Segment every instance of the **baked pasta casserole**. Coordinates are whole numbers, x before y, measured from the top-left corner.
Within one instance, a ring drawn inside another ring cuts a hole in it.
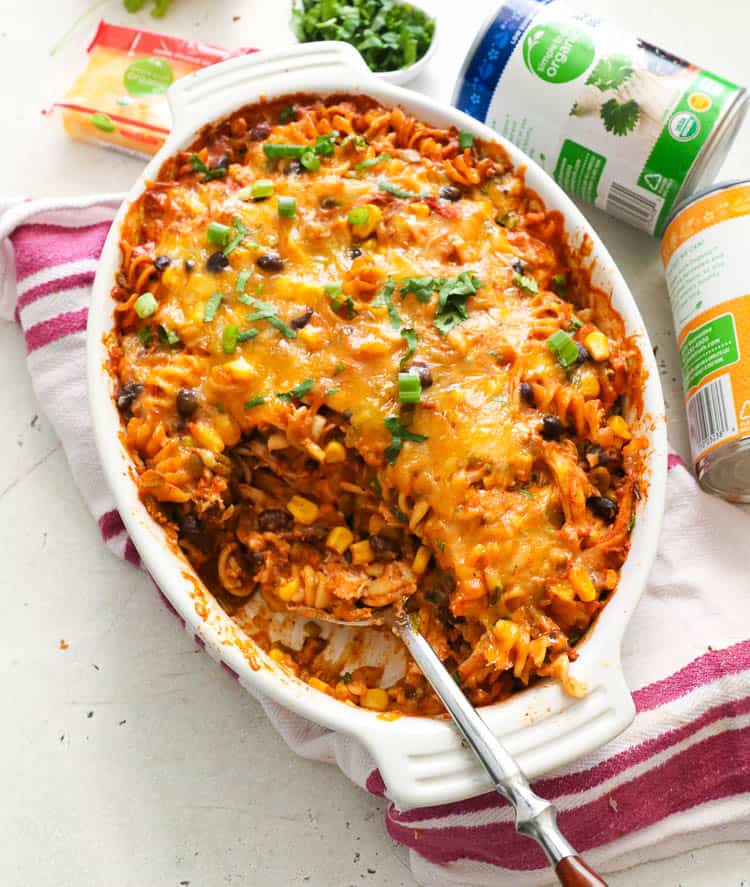
[[[271,609],[357,621],[407,600],[412,619],[476,705],[498,701],[540,677],[556,678],[574,695],[584,691],[567,671],[581,637],[614,590],[629,547],[645,443],[625,419],[639,417],[643,372],[638,348],[625,336],[622,321],[567,247],[561,214],[547,210],[499,145],[478,141],[469,132],[437,128],[362,96],[298,96],[245,108],[202,132],[191,147],[169,160],[130,209],[122,229],[122,262],[114,288],[116,323],[108,347],[127,444],[143,500],[229,614],[259,593]],[[342,673],[324,657],[326,642],[313,622],[301,651],[273,644],[263,629],[254,637],[281,666],[342,701],[383,711],[422,714],[440,712],[440,704],[413,663],[394,685],[381,687],[382,670],[368,668]]]

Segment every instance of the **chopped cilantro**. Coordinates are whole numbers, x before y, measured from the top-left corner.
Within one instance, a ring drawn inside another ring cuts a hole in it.
[[[405,328],[401,327],[400,334],[405,341],[407,346],[407,350],[403,357],[400,360],[400,364],[403,365],[412,357],[415,352],[417,347],[418,337],[416,331],[412,328]]]
[[[531,294],[538,294],[538,285],[536,279],[528,275],[526,275],[516,272],[513,278],[513,282],[515,286],[524,291]]]
[[[345,371],[346,367],[343,362],[339,361],[336,366],[333,372],[333,376],[339,375]]]
[[[373,306],[386,305],[392,327],[396,330],[400,330],[403,324],[399,315],[392,301],[392,295],[396,286],[395,281],[389,278],[385,283],[372,303]]]
[[[151,344],[152,334],[152,329],[148,326],[144,326],[138,331],[137,336],[141,344],[145,347]]]
[[[246,401],[244,405],[244,409],[250,409],[256,406],[262,405],[266,402],[266,398],[263,396],[257,396]]]
[[[297,110],[295,104],[287,105],[279,111],[278,119],[279,123],[287,123],[295,119],[297,115]]]
[[[385,426],[391,435],[391,442],[385,451],[386,457],[391,465],[394,465],[401,451],[404,441],[417,442],[423,442],[427,440],[427,436],[413,433],[406,429],[401,423],[397,417],[389,417],[384,420]]]
[[[443,278],[425,277],[406,277],[401,280],[400,292],[402,299],[410,293],[414,294],[419,302],[426,303],[430,301],[435,290],[439,289],[445,281]]]
[[[282,333],[287,339],[294,339],[297,335],[295,330],[290,327],[277,316],[278,308],[274,305],[250,298],[249,304],[257,310],[247,315],[246,319],[248,323],[260,320],[265,320],[271,325]]]
[[[442,540],[436,540],[436,547],[442,552],[444,552],[445,548],[445,542]]]
[[[341,679],[344,684],[348,684],[352,682],[353,678],[352,673],[347,671],[341,675]]]
[[[180,338],[178,334],[161,323],[158,327],[159,336],[162,342],[168,346],[172,346],[180,343]]]
[[[552,285],[552,289],[557,295],[561,296],[565,294],[567,283],[567,277],[565,273],[558,273],[553,276],[551,281]]]
[[[226,167],[221,166],[210,168],[195,154],[191,154],[190,161],[193,171],[203,174],[203,181],[209,181],[213,179],[222,178],[226,176],[228,171]]]
[[[479,277],[470,272],[461,272],[456,278],[448,279],[443,282],[439,291],[438,304],[434,320],[435,325],[442,335],[446,335],[455,327],[468,318],[466,304],[469,297],[475,293],[481,285]]]

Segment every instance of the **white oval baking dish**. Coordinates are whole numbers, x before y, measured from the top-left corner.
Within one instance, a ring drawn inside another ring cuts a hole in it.
[[[366,94],[440,126],[453,125],[503,145],[515,164],[527,167],[527,184],[538,192],[547,205],[563,212],[572,245],[590,237],[593,283],[611,293],[613,305],[640,346],[648,376],[645,388],[643,429],[648,435],[647,494],[640,503],[631,551],[622,571],[619,587],[582,645],[571,673],[589,687],[584,699],[569,698],[556,683],[541,683],[504,702],[483,708],[483,716],[532,779],[594,750],[620,733],[631,721],[635,710],[619,664],[622,636],[643,589],[655,554],[663,508],[666,473],[666,441],[664,407],[659,377],[642,319],[624,280],[600,240],[573,203],[535,163],[487,127],[457,110],[380,80],[367,69],[357,52],[345,44],[331,42],[302,45],[240,57],[192,74],[173,85],[169,95],[174,121],[170,137],[136,182],[122,206],[106,240],[94,286],[88,325],[88,380],[96,442],[106,476],[126,526],[149,572],[187,625],[213,656],[235,671],[243,685],[324,726],[356,737],[372,755],[386,784],[388,793],[401,809],[467,798],[489,789],[487,778],[461,743],[451,721],[404,716],[390,721],[370,711],[349,707],[286,674],[258,649],[207,593],[195,595],[201,584],[185,560],[165,543],[161,528],[151,519],[137,495],[130,459],[120,441],[120,418],[113,402],[113,381],[104,366],[107,357],[103,337],[113,326],[113,303],[109,294],[120,259],[118,244],[120,227],[127,209],[169,156],[188,145],[201,127],[263,97],[271,99],[295,92]]]

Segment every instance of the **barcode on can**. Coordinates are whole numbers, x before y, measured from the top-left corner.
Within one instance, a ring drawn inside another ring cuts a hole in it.
[[[691,397],[687,404],[688,428],[694,455],[696,459],[709,447],[736,434],[738,429],[730,375],[724,374],[704,386]]]
[[[607,197],[606,212],[626,222],[651,232],[654,220],[658,211],[660,202],[641,191],[635,191],[616,182],[612,182]]]

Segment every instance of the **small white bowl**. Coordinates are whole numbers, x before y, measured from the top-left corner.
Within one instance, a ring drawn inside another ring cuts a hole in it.
[[[432,18],[435,24],[430,45],[424,55],[411,65],[394,71],[374,72],[378,77],[391,84],[402,85],[414,79],[424,68],[430,59],[434,55],[437,44],[438,32],[438,19],[434,12],[422,3],[411,0],[404,0],[403,5],[411,6],[425,13]]]

